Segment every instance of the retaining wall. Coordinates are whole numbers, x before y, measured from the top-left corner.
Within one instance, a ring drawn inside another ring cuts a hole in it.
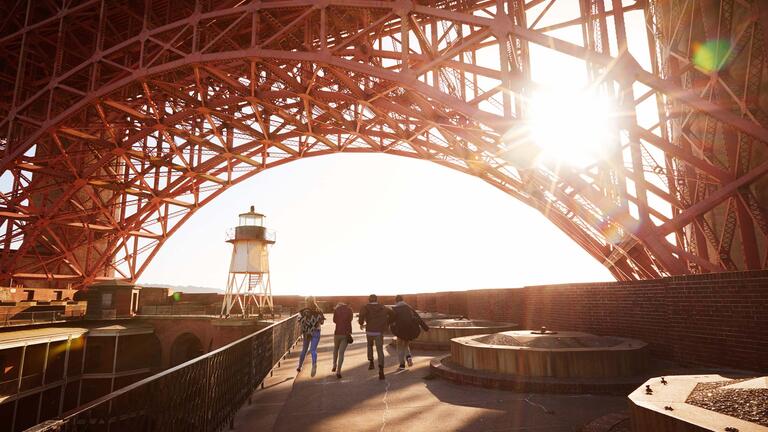
[[[537,328],[544,326],[553,329],[580,331],[640,339],[648,343],[652,355],[684,364],[709,365],[768,372],[768,271],[751,271],[668,277],[655,280],[534,286],[506,289],[488,289],[406,295],[406,301],[420,310],[465,315],[471,318],[520,323],[521,328]],[[351,304],[355,313],[366,301],[366,296],[318,297],[331,303],[341,300]],[[380,299],[387,304],[391,303],[389,295]]]

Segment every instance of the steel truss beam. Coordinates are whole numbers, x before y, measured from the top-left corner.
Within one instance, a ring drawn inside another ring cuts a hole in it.
[[[765,177],[768,167],[768,122],[758,94],[765,77],[764,8],[747,0],[715,2],[638,1],[628,6],[619,1],[580,0],[580,17],[552,23],[550,2],[516,0],[490,1],[379,2],[360,0],[229,2],[148,0],[144,2],[95,0],[45,4],[30,0],[5,3],[0,9],[0,237],[0,279],[5,283],[41,280],[79,285],[114,276],[135,281],[167,239],[198,209],[230,187],[262,171],[300,158],[338,153],[383,153],[431,161],[480,178],[540,211],[621,280],[668,275],[768,267]],[[596,86],[620,100],[622,112],[615,155],[587,169],[528,167],[516,163],[524,143],[526,96],[536,89],[530,47],[536,45],[582,60]],[[710,72],[691,64],[693,41],[698,38],[732,40],[722,67]],[[646,70],[627,52],[630,38],[642,38],[649,46],[651,70]],[[551,36],[552,30],[579,27],[585,36],[582,45]],[[643,13],[648,35],[629,34],[625,22]],[[658,119],[652,126],[638,120],[638,112],[651,103]]]

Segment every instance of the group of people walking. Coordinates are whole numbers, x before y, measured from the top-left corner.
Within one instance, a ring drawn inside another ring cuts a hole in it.
[[[421,330],[429,331],[429,328],[412,307],[406,303],[400,294],[395,297],[396,304],[392,307],[380,304],[376,295],[371,293],[366,304],[358,314],[358,322],[361,329],[366,333],[368,369],[374,371],[374,345],[377,353],[379,379],[385,379],[383,341],[384,333],[389,329],[397,338],[397,348],[400,370],[413,365],[410,349],[410,342],[418,337]],[[314,297],[307,297],[306,306],[300,311],[299,321],[303,338],[303,344],[298,363],[297,372],[301,372],[306,355],[309,350],[312,360],[311,376],[315,377],[317,369],[317,347],[320,336],[320,330],[325,318]],[[349,343],[353,343],[352,332],[353,311],[350,306],[344,303],[340,303],[335,306],[333,319],[335,324],[332,372],[336,372],[336,377],[340,379],[346,349]]]

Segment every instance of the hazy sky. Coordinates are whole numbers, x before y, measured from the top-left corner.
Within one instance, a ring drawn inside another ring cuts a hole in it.
[[[479,179],[428,162],[386,155],[341,154],[298,161],[271,169],[227,191],[196,214],[163,247],[138,282],[225,288],[231,248],[224,240],[225,230],[237,224],[237,215],[252,205],[267,216],[267,226],[277,232],[277,242],[270,252],[272,286],[274,294],[365,294],[373,292],[389,294],[520,286],[538,284],[614,280],[608,271],[539,213]],[[534,77],[540,84],[579,87],[587,77],[580,62],[539,47],[532,49]],[[575,16],[577,2],[557,2],[565,19]],[[642,12],[628,18],[629,29],[643,32]],[[629,47],[642,63],[647,48],[638,43]],[[563,38],[580,37],[580,29],[552,34]]]
[[[277,242],[270,252],[272,286],[274,294],[351,294],[413,292],[516,286],[561,282],[614,280],[609,272],[540,214],[481,180],[429,162],[385,155],[341,154],[301,160],[266,171],[231,189],[200,210],[166,243],[140,279],[141,283],[164,283],[225,288],[231,248],[224,240],[225,229],[237,224],[237,214],[246,211],[251,204],[267,216],[267,226],[277,232]]]

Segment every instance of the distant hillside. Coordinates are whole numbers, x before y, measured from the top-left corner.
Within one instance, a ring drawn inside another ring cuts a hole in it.
[[[197,293],[221,293],[224,291],[223,289],[206,287],[194,286],[187,285],[183,286],[166,284],[158,283],[144,283],[138,285],[143,286],[152,287],[171,288],[174,292]]]

